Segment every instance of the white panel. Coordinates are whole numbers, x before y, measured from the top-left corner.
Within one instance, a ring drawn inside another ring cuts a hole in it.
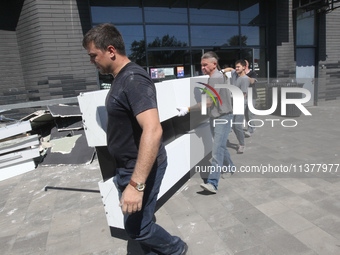
[[[161,185],[160,190],[158,197],[159,198],[162,196],[187,173],[190,169],[190,135],[187,134],[180,137],[169,144],[165,146],[167,152],[168,160],[168,165]]]
[[[35,164],[33,160],[31,159],[28,160],[14,165],[13,165],[6,167],[1,168],[0,171],[0,181],[5,180],[18,175],[31,171],[35,169]]]
[[[106,140],[107,115],[105,107],[105,101],[108,90],[101,90],[99,91],[89,92],[85,93],[81,93],[78,97],[79,106],[82,113],[83,123],[87,141],[89,147],[102,146],[106,146],[107,143]]]
[[[107,220],[109,226],[124,229],[124,218],[121,209],[121,207],[119,207],[119,196],[118,191],[114,183],[113,182],[113,178],[112,178],[104,182],[102,180],[98,183],[103,202]]]
[[[20,134],[26,133],[27,131],[31,131],[31,126],[30,121],[22,121],[24,122],[19,122],[14,124],[5,126],[0,128],[0,140],[9,137],[14,136]]]
[[[198,163],[207,155],[211,152],[212,148],[212,138],[210,129],[210,125],[207,121],[207,123],[201,125],[194,130],[190,132],[190,169],[192,168]]]
[[[39,148],[32,148],[34,149],[29,149],[23,150],[16,152],[10,153],[0,156],[0,168],[1,168],[15,164],[25,161],[29,159],[32,159],[40,156]]]
[[[31,136],[20,137],[20,138],[8,140],[0,143],[0,154],[3,154],[12,151],[20,150],[21,149],[28,148],[34,146],[39,145],[39,140],[38,135],[29,135]]]
[[[187,134],[176,139],[176,140],[165,146],[168,157],[168,165],[159,191],[158,199],[160,198],[171,188],[202,159],[211,151],[212,145],[212,139],[209,124],[206,123]],[[118,192],[113,182],[113,178],[112,178],[104,182],[102,181],[98,183],[101,194],[103,198],[103,202],[106,214],[108,225],[117,228],[124,228],[123,223],[123,215],[119,206]]]

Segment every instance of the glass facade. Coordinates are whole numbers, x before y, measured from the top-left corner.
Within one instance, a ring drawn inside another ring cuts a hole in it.
[[[264,0],[248,0],[232,1],[212,0],[208,1],[198,0],[186,0],[182,1],[164,0],[160,1],[144,0],[106,0],[98,1],[90,0],[92,22],[93,26],[102,23],[111,23],[117,26],[124,38],[128,57],[133,61],[144,67],[149,73],[156,68],[165,68],[158,73],[164,73],[164,69],[166,74],[160,78],[177,78],[201,75],[200,58],[203,52],[213,50],[220,56],[220,66],[233,66],[236,60],[242,58],[247,58],[251,64],[257,67],[257,71],[260,77],[266,77],[265,51],[266,47],[266,28]],[[179,76],[175,70],[183,70]],[[170,72],[172,67],[174,71]]]

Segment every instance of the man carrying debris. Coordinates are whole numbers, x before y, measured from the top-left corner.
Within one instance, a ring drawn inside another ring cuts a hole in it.
[[[124,214],[124,223],[127,234],[133,239],[139,242],[145,254],[186,254],[188,247],[179,237],[172,236],[165,230],[153,222],[153,217],[158,193],[167,164],[167,156],[162,140],[162,129],[158,115],[155,86],[145,70],[128,59],[125,52],[125,44],[119,31],[111,24],[101,24],[91,29],[85,36],[83,40],[83,46],[87,51],[91,61],[102,74],[111,74],[115,77],[106,99],[106,108],[108,113],[107,144],[110,154],[115,158],[117,166],[116,173],[114,180],[120,194],[120,205]]]

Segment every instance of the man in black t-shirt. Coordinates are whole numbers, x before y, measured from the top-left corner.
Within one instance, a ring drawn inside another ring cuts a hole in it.
[[[114,180],[120,195],[120,204],[124,217],[124,224],[127,234],[133,239],[139,242],[145,254],[186,254],[188,247],[179,237],[172,236],[152,220],[161,183],[167,164],[167,156],[162,140],[162,129],[158,115],[155,86],[145,70],[128,59],[125,52],[125,44],[119,31],[111,24],[102,24],[91,29],[85,36],[83,40],[83,46],[87,51],[91,61],[102,74],[111,74],[115,77],[106,99],[106,107],[108,115],[107,138],[107,144],[110,154],[115,158],[117,167]]]

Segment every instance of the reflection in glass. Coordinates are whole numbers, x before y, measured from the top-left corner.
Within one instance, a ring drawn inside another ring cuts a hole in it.
[[[305,12],[303,13],[300,11],[298,11],[297,20],[297,31],[296,36],[297,34],[296,44],[299,45],[308,45],[313,46],[314,44],[314,30],[315,18],[314,11]]]
[[[238,1],[229,1],[228,3],[224,0],[211,0],[209,1],[190,1],[190,23],[193,24],[238,24]]]
[[[125,43],[126,49],[126,55],[133,61],[143,66],[146,65],[145,60],[145,43],[144,39],[143,26],[141,25],[120,25],[115,27],[121,32]],[[144,63],[142,60],[144,57]],[[135,49],[138,48],[137,50]]]
[[[242,2],[241,0],[241,24],[261,24],[260,9],[258,1],[259,0],[252,1],[246,0],[248,1],[243,0]]]
[[[191,26],[191,40],[192,46],[203,46],[201,47],[208,46],[212,47],[229,46],[239,46],[239,34],[237,26]]]
[[[189,45],[188,26],[180,25],[166,25],[168,26],[160,25],[147,25],[146,28],[146,36],[149,48],[150,47],[181,47]]]
[[[110,7],[92,6],[91,8],[92,22],[93,24],[108,23],[114,23],[112,24],[118,23],[122,24],[123,23],[129,24],[134,23],[141,23],[143,22],[142,15],[142,8],[136,7]]]
[[[188,22],[187,13],[187,9],[185,8],[176,8],[156,7],[146,7],[144,8],[145,14],[145,21],[147,22],[168,23],[173,23],[171,24],[178,23],[186,23]]]
[[[241,29],[241,34],[246,38],[246,42],[245,40],[242,45],[260,45],[260,28],[256,26],[242,26]]]

